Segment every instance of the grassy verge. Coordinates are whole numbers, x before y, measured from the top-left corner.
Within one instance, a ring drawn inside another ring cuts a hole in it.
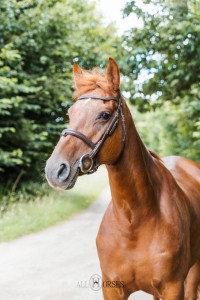
[[[74,189],[67,191],[58,191],[51,189],[49,195],[41,198],[37,198],[33,201],[25,202],[20,202],[11,206],[0,218],[0,242],[10,240],[48,227],[65,220],[70,216],[89,206],[89,205],[100,193],[107,184],[107,176],[105,168],[100,168],[97,173],[89,176],[86,175],[79,178]]]

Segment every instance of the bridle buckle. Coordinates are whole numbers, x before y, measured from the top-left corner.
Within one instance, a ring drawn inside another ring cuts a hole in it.
[[[94,162],[92,158],[87,154],[83,155],[79,160],[79,167],[81,171],[81,172],[85,174],[90,173],[90,170],[91,172],[94,165]],[[87,158],[90,162],[91,163],[88,169],[85,169],[84,166],[84,160],[86,160]]]

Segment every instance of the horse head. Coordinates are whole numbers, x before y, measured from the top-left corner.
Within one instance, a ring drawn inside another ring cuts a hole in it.
[[[99,70],[88,71],[81,69],[75,62],[73,68],[73,74],[76,90],[74,95],[75,101],[68,111],[69,119],[69,124],[68,129],[64,129],[58,142],[53,152],[47,161],[45,171],[47,179],[50,185],[56,188],[69,189],[73,187],[79,175],[89,174],[97,170],[99,165],[104,164],[112,164],[116,162],[123,150],[123,146],[125,141],[125,127],[123,111],[123,101],[120,92],[120,76],[117,64],[111,57],[104,76]]]

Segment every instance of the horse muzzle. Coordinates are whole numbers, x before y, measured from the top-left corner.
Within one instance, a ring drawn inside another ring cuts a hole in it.
[[[57,188],[66,189],[70,189],[75,185],[77,178],[79,174],[79,161],[76,161],[74,165],[71,168],[70,165],[67,161],[63,161],[59,163],[57,161],[54,165],[51,161],[48,160],[46,164],[45,171],[46,177],[48,182],[52,187]]]

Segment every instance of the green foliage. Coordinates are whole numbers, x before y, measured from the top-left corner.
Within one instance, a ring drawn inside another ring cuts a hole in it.
[[[14,206],[19,203],[24,203],[32,201],[35,199],[39,199],[43,197],[44,195],[48,195],[50,191],[50,189],[47,184],[35,182],[24,182],[22,181],[20,187],[21,188],[16,190],[11,187],[11,189],[8,189],[8,186],[0,186],[0,215],[5,213],[10,210]]]
[[[183,156],[196,159],[196,161],[199,161],[199,150],[200,146],[199,131],[200,127],[198,127],[198,131],[194,131],[194,124],[193,119],[190,115],[189,109],[185,108],[185,111],[177,111],[178,108],[170,102],[164,102],[162,109],[157,109],[157,110],[144,113],[138,112],[136,108],[132,109],[133,113],[133,117],[135,121],[137,128],[144,142],[148,148],[158,153],[162,156],[175,155]],[[188,113],[188,122],[185,122],[185,119],[181,116],[185,113]]]
[[[52,0],[0,0],[0,30],[1,34],[0,39],[0,166],[1,182],[6,183],[8,188],[24,170],[23,179],[41,180],[44,162],[51,152],[57,141],[61,130],[64,126],[66,109],[71,104],[72,86],[72,61],[81,58],[82,66],[88,68],[95,65],[99,65],[108,59],[108,55],[114,55],[116,42],[115,29],[111,24],[105,28],[101,22],[101,15],[96,12],[94,4],[86,0],[81,1],[75,0],[68,1],[62,0],[58,1]]]
[[[124,12],[125,16],[135,13],[143,22],[143,28],[133,28],[125,34],[124,50],[128,58],[127,63],[128,67],[124,69],[124,72],[129,78],[127,86],[131,93],[132,102],[138,106],[140,111],[144,112],[150,109],[160,109],[154,113],[156,117],[151,127],[157,126],[158,121],[162,123],[164,133],[160,135],[160,148],[165,148],[166,154],[175,154],[184,155],[199,161],[200,154],[199,134],[200,114],[200,11],[200,6],[199,1],[186,0],[182,1],[174,1],[166,0],[162,2],[158,0],[144,0],[143,3],[147,5],[142,8],[134,1],[127,3]],[[147,9],[150,2],[154,7],[154,13]]]
[[[47,183],[42,185],[37,183],[31,183],[29,186],[29,191],[27,191],[27,184],[23,189],[12,195],[13,199],[20,197],[19,201],[10,204],[5,211],[3,209],[2,205],[0,205],[1,211],[4,212],[1,216],[0,221],[0,242],[10,240],[26,234],[38,231],[65,220],[75,214],[89,206],[99,194],[106,186],[108,182],[107,172],[105,168],[100,168],[99,171],[91,176],[83,176],[79,177],[75,187],[69,191],[55,191],[50,188]],[[95,188],[91,190],[91,186],[95,186]],[[1,190],[0,195],[1,197]]]

